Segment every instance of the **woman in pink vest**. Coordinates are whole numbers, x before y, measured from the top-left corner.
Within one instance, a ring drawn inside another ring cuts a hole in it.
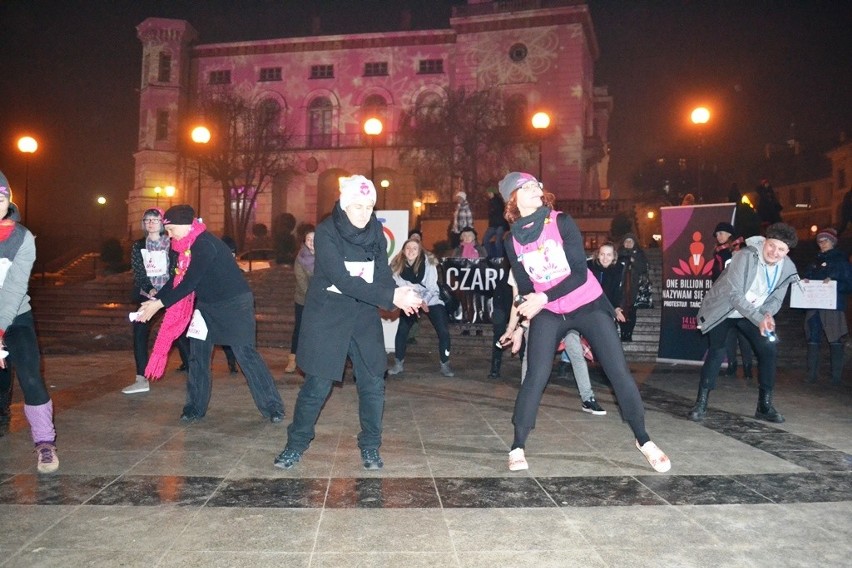
[[[554,211],[555,195],[543,192],[543,185],[529,173],[511,172],[498,184],[500,192],[506,202],[505,217],[511,225],[511,240],[505,247],[519,291],[515,301],[521,316],[529,321],[528,352],[528,371],[516,400],[513,417],[514,439],[509,456],[509,470],[516,471],[529,469],[524,453],[526,439],[534,427],[543,392],[552,370],[554,349],[570,329],[575,329],[589,341],[615,391],[623,417],[632,429],[637,446],[656,472],[667,472],[671,466],[669,459],[651,440],[645,428],[643,404],[638,389],[625,360],[620,339],[613,323],[614,309],[604,294],[597,279],[589,277],[582,236],[573,219],[565,213]],[[517,330],[508,330],[504,336],[508,340]]]

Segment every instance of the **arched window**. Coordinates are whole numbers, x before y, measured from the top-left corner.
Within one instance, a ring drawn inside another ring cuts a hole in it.
[[[308,113],[309,127],[308,142],[308,146],[313,148],[326,147],[330,147],[332,140],[332,126],[333,106],[331,101],[326,97],[319,97],[310,102]]]
[[[270,98],[261,101],[257,108],[256,118],[257,122],[257,127],[261,130],[269,148],[274,149],[280,147],[282,141],[280,137],[280,119],[281,109],[280,104],[275,100]]]
[[[383,128],[381,133],[376,138],[373,143],[382,144],[386,139],[386,135],[389,126],[388,122],[387,101],[380,95],[373,94],[365,98],[361,106],[361,118],[362,128],[364,122],[370,118],[377,118],[382,122]]]
[[[159,54],[158,75],[158,83],[171,83],[171,71],[172,59],[170,54],[162,52]]]

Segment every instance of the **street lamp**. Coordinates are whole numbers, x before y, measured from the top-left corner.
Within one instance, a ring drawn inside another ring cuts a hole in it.
[[[103,241],[103,222],[105,206],[107,202],[107,198],[101,195],[97,197],[96,201],[99,206],[100,211],[99,216],[99,240]]]
[[[386,209],[386,201],[387,191],[390,185],[390,181],[386,179],[382,179],[380,183],[380,187],[383,188],[382,205],[382,210]]]
[[[17,143],[18,148],[25,156],[25,181],[24,196],[23,219],[23,224],[27,227],[27,218],[29,206],[28,197],[28,178],[29,164],[31,155],[37,151],[38,147],[37,141],[33,137],[25,136],[19,139]]]
[[[365,133],[369,138],[371,153],[371,173],[370,180],[373,181],[375,172],[374,163],[374,145],[375,137],[382,133],[383,128],[383,124],[380,119],[374,117],[368,119],[364,122],[363,129]]]
[[[532,117],[531,122],[533,127],[538,133],[538,178],[539,182],[542,182],[543,167],[542,166],[542,146],[543,140],[546,130],[550,127],[551,119],[549,115],[545,112],[537,112]]]
[[[211,139],[211,132],[206,126],[196,126],[191,132],[191,138],[194,143],[201,145],[205,145],[209,143]],[[201,167],[200,154],[197,158],[198,172],[197,201],[196,216],[200,218],[201,216]]]
[[[154,191],[156,198],[155,206],[158,208],[159,206],[159,198],[162,191],[162,188],[159,186],[154,187]]]
[[[710,110],[703,106],[697,107],[691,112],[690,119],[699,129],[699,151],[701,162],[699,166],[697,185],[697,193],[702,202],[703,201],[702,180],[705,165],[704,152],[704,126],[710,121]]]
[[[165,189],[165,194],[167,198],[168,196],[169,202],[169,208],[173,207],[172,206],[172,200],[175,194],[176,190],[177,189],[173,186],[166,186]]]

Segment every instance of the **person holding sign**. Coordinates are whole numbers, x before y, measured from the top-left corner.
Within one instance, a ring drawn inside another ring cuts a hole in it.
[[[156,297],[143,303],[138,313],[137,322],[146,323],[162,308],[167,308],[144,375],[151,380],[160,380],[172,342],[185,332],[190,339],[190,350],[186,402],[180,418],[182,422],[194,422],[206,416],[211,394],[210,363],[213,349],[216,344],[230,346],[246,379],[255,404],[263,416],[274,423],[282,423],[284,414],[283,403],[266,364],[255,348],[256,326],[253,294],[227,244],[207,231],[203,222],[195,217],[195,210],[190,205],[176,205],[166,211],[163,222],[171,240],[171,247],[179,254],[174,277],[159,292]]]
[[[150,208],[143,213],[142,226],[147,236],[134,242],[131,248],[131,264],[133,272],[133,301],[140,303],[153,298],[168,281],[177,262],[177,255],[170,247],[170,240],[162,224],[163,210],[158,208]],[[148,346],[151,328],[150,322],[133,323],[133,342],[136,376],[134,383],[121,390],[125,394],[141,393],[150,391],[149,381],[144,374],[148,361]],[[187,366],[188,356],[188,341],[182,336],[176,341],[183,367]]]
[[[843,339],[848,333],[846,317],[846,295],[852,292],[852,267],[844,254],[835,248],[838,240],[837,231],[832,228],[824,228],[817,234],[816,241],[820,251],[815,259],[803,273],[805,283],[811,280],[827,282],[836,281],[836,302],[835,309],[808,309],[805,315],[805,330],[807,342],[807,383],[813,383],[817,381],[820,362],[820,345],[824,335],[827,339],[829,344],[831,368],[831,383],[838,386],[841,382],[844,360],[844,344]]]
[[[315,424],[335,381],[341,381],[347,357],[352,360],[359,400],[360,431],[358,439],[363,468],[374,470],[384,467],[379,452],[382,440],[382,417],[384,408],[387,359],[378,307],[389,311],[398,306],[406,315],[413,315],[422,305],[422,299],[410,286],[397,287],[387,260],[387,245],[381,224],[373,212],[377,193],[372,182],[361,175],[340,178],[340,196],[329,217],[317,226],[314,237],[315,260],[314,271],[307,290],[297,354],[297,365],[305,374],[305,380],[298,394],[292,422],[288,427],[286,446],[273,462],[276,467],[289,470],[299,462],[315,435]]]
[[[516,471],[528,469],[524,448],[527,437],[534,428],[542,395],[552,370],[554,349],[569,330],[576,330],[587,339],[593,351],[601,356],[600,362],[615,391],[624,419],[632,429],[636,445],[656,472],[667,472],[671,467],[670,459],[651,440],[645,428],[644,409],[640,393],[627,365],[613,320],[615,316],[614,309],[604,294],[600,284],[587,267],[582,235],[573,219],[567,214],[553,210],[555,195],[543,192],[543,185],[531,174],[511,171],[498,185],[506,203],[505,217],[511,225],[511,236],[505,247],[519,291],[515,301],[520,315],[529,321],[527,356],[528,368],[516,400],[513,417],[514,437],[509,455],[509,470]],[[504,335],[515,334],[518,330],[510,329]]]
[[[734,254],[731,261],[704,297],[697,315],[697,327],[709,338],[709,348],[702,368],[696,404],[688,415],[689,419],[697,422],[703,420],[707,411],[709,392],[715,388],[717,376],[726,353],[726,341],[730,331],[736,329],[743,333],[754,349],[758,360],[759,398],[754,418],[775,423],[784,422],[784,418],[773,406],[778,341],[776,336],[774,315],[779,311],[789,286],[797,277],[795,264],[786,257],[798,241],[795,228],[783,223],[775,223],[767,228],[766,237],[755,236],[746,240],[746,247]]]

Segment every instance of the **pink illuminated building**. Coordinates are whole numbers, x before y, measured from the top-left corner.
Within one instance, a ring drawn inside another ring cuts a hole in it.
[[[176,186],[175,203],[186,202],[198,206],[211,231],[222,232],[225,205],[221,189],[203,174],[199,177],[188,132],[194,125],[193,103],[206,91],[227,88],[254,100],[270,100],[282,108],[282,120],[293,135],[284,151],[293,156],[293,172],[274,181],[268,191],[259,194],[253,221],[268,224],[281,213],[290,212],[300,221],[316,222],[328,213],[337,197],[337,177],[354,174],[372,175],[380,193],[378,206],[420,213],[421,203],[451,202],[455,187],[424,188],[399,161],[394,139],[402,111],[444,99],[447,89],[498,87],[505,104],[526,117],[543,110],[551,116],[551,126],[541,144],[544,183],[561,199],[607,199],[607,125],[613,102],[604,88],[594,86],[594,66],[598,48],[588,7],[577,0],[518,0],[496,2],[469,0],[467,5],[456,7],[446,29],[293,38],[199,45],[194,27],[184,20],[149,18],[137,27],[143,50],[138,149],[135,155],[135,182],[128,199],[129,226],[135,226],[143,211],[155,203],[155,187]],[[385,126],[371,151],[363,133],[363,121],[369,116],[380,116]],[[519,160],[512,168],[538,172],[538,151]],[[506,172],[495,172],[493,178],[498,180]],[[379,188],[381,179],[387,181],[387,189]]]

